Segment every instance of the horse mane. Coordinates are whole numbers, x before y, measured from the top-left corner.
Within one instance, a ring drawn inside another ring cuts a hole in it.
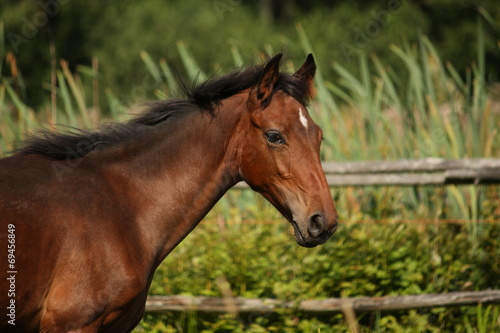
[[[149,131],[156,125],[182,118],[194,112],[206,112],[213,116],[215,109],[221,105],[223,100],[252,87],[258,82],[264,69],[264,65],[255,65],[250,67],[238,69],[226,75],[210,79],[198,85],[188,86],[181,81],[180,83],[186,98],[151,102],[146,105],[145,111],[124,123],[112,123],[104,125],[96,130],[85,130],[72,128],[66,133],[62,133],[46,130],[39,131],[34,135],[29,136],[13,153],[23,155],[34,154],[57,160],[74,159],[82,157],[95,150],[101,149],[112,146],[116,146],[140,137]],[[290,74],[279,73],[279,79],[273,89],[273,94],[280,90],[291,96],[305,106],[310,98],[307,83]]]

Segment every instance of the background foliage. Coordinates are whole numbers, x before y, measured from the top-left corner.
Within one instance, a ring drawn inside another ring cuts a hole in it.
[[[383,225],[371,224],[344,224],[329,243],[310,251],[294,244],[292,233],[285,224],[268,224],[245,222],[226,225],[205,221],[169,256],[155,276],[150,294],[174,294],[220,296],[232,295],[254,298],[274,298],[291,301],[332,297],[400,295],[488,289],[500,287],[497,280],[500,269],[498,264],[500,231],[499,225],[484,225],[478,238],[472,240],[465,225],[428,225],[415,221],[411,224],[402,224],[397,221]],[[324,316],[305,315],[290,309],[276,315],[242,314],[238,315],[204,316],[195,319],[186,315],[147,315],[143,323],[143,331],[177,331],[177,326],[190,327],[195,331],[218,332],[348,332],[348,327],[342,315]],[[442,308],[362,314],[358,319],[359,326],[366,331],[403,332],[467,332],[465,317],[477,320],[478,307],[461,307],[448,309]],[[499,306],[487,317],[489,331],[496,331]],[[208,248],[200,244],[211,244]],[[475,322],[471,327],[478,328]]]
[[[146,73],[139,56],[140,50],[145,50],[155,59],[165,57],[180,61],[176,48],[177,41],[183,41],[195,56],[199,64],[211,74],[222,68],[233,66],[230,49],[237,46],[245,64],[255,62],[256,53],[270,49],[287,52],[290,58],[298,62],[302,57],[302,51],[294,25],[301,23],[313,43],[316,57],[328,76],[333,75],[330,65],[334,60],[352,71],[357,71],[355,52],[361,50],[368,54],[374,53],[391,63],[396,57],[388,47],[391,43],[415,42],[421,34],[427,35],[441,54],[444,62],[451,61],[462,75],[476,54],[474,47],[479,9],[488,13],[492,22],[500,22],[500,9],[496,0],[470,1],[425,1],[392,0],[384,1],[271,0],[249,1],[238,0],[184,1],[179,0],[109,1],[45,0],[36,1],[0,0],[0,20],[4,21],[6,37],[6,51],[14,51],[21,72],[25,78],[25,98],[31,106],[38,106],[46,98],[42,90],[42,83],[50,82],[50,44],[55,45],[55,58],[67,60],[71,69],[83,64],[90,65],[92,57],[99,57],[103,84],[111,86],[118,95],[127,95]],[[490,69],[488,80],[496,81],[500,70],[500,57],[497,45],[499,34],[498,25],[486,24],[484,28],[485,59]],[[402,65],[397,65],[395,69],[398,73]],[[40,12],[47,13],[45,19]]]
[[[178,95],[174,66],[189,82],[224,73],[237,66],[258,62],[279,51],[287,52],[284,70],[292,71],[302,63],[305,53],[314,52],[319,68],[316,78],[317,97],[308,110],[326,133],[321,153],[324,160],[383,160],[440,157],[449,158],[500,157],[499,49],[499,4],[495,1],[335,1],[263,0],[256,2],[233,0],[195,1],[39,1],[0,1],[0,142],[1,151],[7,152],[25,135],[41,127],[54,128],[54,123],[93,128],[103,120],[125,121],[135,104],[148,99],[167,98]],[[386,187],[340,188],[331,190],[342,218],[342,226],[330,242],[313,250],[297,247],[291,232],[275,211],[258,196],[247,190],[232,190],[215,207],[204,222],[162,263],[154,279],[150,293],[258,297],[297,301],[308,298],[391,295],[499,288],[500,187],[472,185],[439,187]],[[341,332],[351,330],[343,316],[307,316],[292,309],[268,316],[254,314],[249,316],[181,314],[147,315],[136,332]],[[491,332],[499,328],[499,306],[481,306],[358,314],[357,325],[365,332]]]

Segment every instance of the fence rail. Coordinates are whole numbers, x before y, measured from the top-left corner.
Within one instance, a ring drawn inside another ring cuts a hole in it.
[[[385,311],[415,309],[415,308],[448,307],[482,304],[500,304],[500,290],[487,290],[474,292],[453,292],[442,294],[431,294],[400,296],[366,297],[340,298],[334,298],[319,300],[305,300],[298,303],[287,302],[271,299],[229,298],[181,296],[149,296],[146,303],[146,311],[158,313],[196,311],[206,313],[273,313],[280,309],[294,309],[301,312],[312,314],[325,314],[342,312],[346,309],[351,309],[358,312],[379,310]]]
[[[448,307],[482,304],[500,304],[500,290],[487,290],[474,292],[454,292],[442,294],[433,294],[398,296],[339,298],[333,298],[321,300],[307,300],[297,303],[286,302],[273,299],[253,299],[237,297],[221,298],[197,296],[149,296],[146,305],[146,311],[155,313],[195,311],[209,313],[273,313],[280,309],[294,309],[298,311],[313,314],[325,314],[349,311],[382,311],[403,310],[419,308]],[[323,162],[323,166],[329,185],[333,187],[344,186],[379,186],[383,185],[400,186],[466,184],[500,184],[500,159],[491,158],[451,160],[432,158],[417,160],[381,161],[365,162]],[[235,186],[239,188],[249,188],[243,181]]]
[[[364,162],[322,162],[328,183],[331,187],[352,186],[406,186],[429,185],[468,184],[500,184],[500,159],[493,158],[465,159],[450,160],[437,158],[428,158],[417,160],[377,161]],[[249,187],[244,183],[238,183],[237,187],[242,188]]]

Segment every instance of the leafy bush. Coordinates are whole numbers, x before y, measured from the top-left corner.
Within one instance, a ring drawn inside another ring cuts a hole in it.
[[[500,226],[496,224],[482,224],[477,240],[469,236],[467,225],[445,224],[422,224],[417,221],[406,223],[399,221],[382,225],[369,223],[363,224],[344,224],[326,245],[311,249],[302,248],[294,243],[292,232],[284,222],[269,224],[246,222],[216,224],[206,220],[174,250],[160,266],[153,281],[150,294],[164,294],[203,295],[224,297],[225,291],[221,281],[229,283],[231,295],[253,298],[273,298],[290,301],[334,297],[400,295],[472,290],[499,289],[500,266],[495,258],[500,256]],[[309,316],[290,309],[273,315],[243,314],[238,316],[185,314],[147,315],[142,325],[150,331],[157,327],[181,325],[202,332],[241,331],[256,332],[263,331],[317,332],[324,332],[348,331],[342,315],[330,316]],[[474,314],[474,307],[411,310],[386,313],[366,313],[359,316],[359,325],[365,329],[374,329],[378,324],[388,330],[421,332],[435,330],[455,331],[464,325],[463,316]],[[187,325],[189,316],[199,316],[191,324]]]

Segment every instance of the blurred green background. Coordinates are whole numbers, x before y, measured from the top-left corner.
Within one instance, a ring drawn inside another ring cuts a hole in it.
[[[226,73],[237,66],[259,63],[279,51],[287,54],[282,69],[292,71],[302,64],[307,53],[313,52],[319,68],[315,80],[317,95],[308,110],[324,130],[325,138],[321,152],[323,160],[358,161],[409,159],[430,157],[453,158],[500,157],[500,1],[423,1],[232,0],[188,1],[175,0],[117,1],[45,0],[22,1],[0,0],[0,150],[4,157],[24,136],[40,128],[55,128],[55,124],[92,128],[104,121],[125,121],[142,101],[178,96],[180,89],[174,77],[174,67],[188,82]],[[341,226],[330,242],[313,250],[296,246],[290,228],[273,208],[250,190],[231,190],[192,233],[162,262],[153,281],[150,293],[273,298],[289,301],[327,297],[395,295],[500,289],[500,186],[476,185],[430,187],[351,187],[331,189],[341,217]],[[290,309],[271,315],[199,315],[195,313],[147,314],[136,332],[356,332],[342,316],[309,316]],[[362,313],[356,318],[357,332],[499,332],[500,306],[479,306]]]
[[[145,49],[154,60],[164,56],[178,63],[180,59],[176,43],[181,40],[195,57],[200,67],[211,74],[232,68],[231,48],[238,47],[244,64],[254,63],[258,52],[270,50],[286,52],[291,60],[301,61],[304,54],[295,28],[296,24],[301,24],[309,37],[316,57],[328,78],[335,74],[330,66],[334,60],[350,70],[357,70],[356,51],[373,53],[390,64],[397,59],[388,45],[417,41],[420,35],[427,35],[445,62],[450,61],[461,75],[476,57],[477,22],[485,12],[491,21],[484,24],[485,60],[489,70],[487,80],[497,82],[500,70],[500,57],[498,46],[500,11],[498,1],[492,0],[479,1],[425,0],[414,1],[392,0],[387,1],[269,0],[249,1],[237,0],[183,1],[179,0],[111,1],[48,0],[32,1],[1,0],[0,5],[5,34],[5,53],[13,50],[26,87],[24,99],[34,108],[44,101],[43,83],[50,82],[51,43],[55,48],[55,58],[67,60],[71,70],[80,65],[90,65],[92,56],[99,59],[102,84],[111,87],[118,94],[126,95],[147,74],[138,53]],[[396,71],[401,71],[402,65],[397,63]]]

